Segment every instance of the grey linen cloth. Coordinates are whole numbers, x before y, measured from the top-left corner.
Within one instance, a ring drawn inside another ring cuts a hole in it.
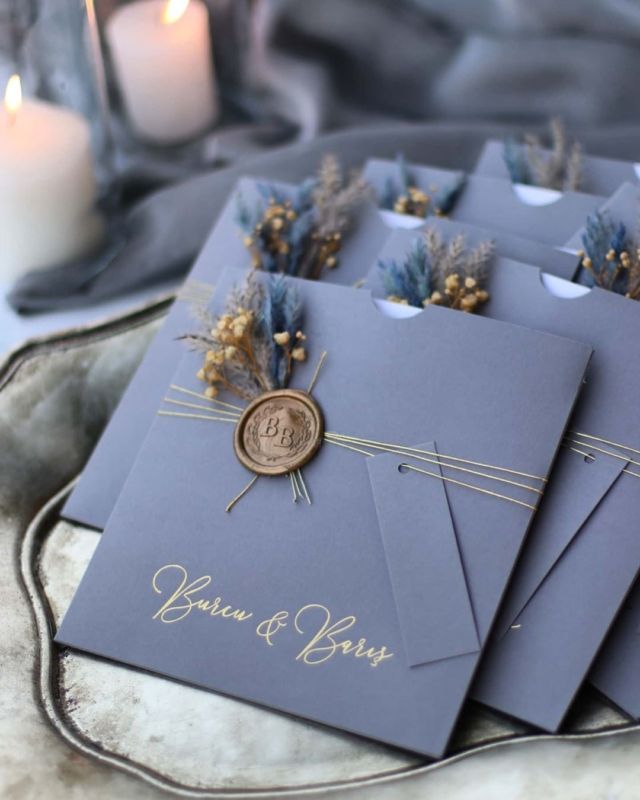
[[[346,166],[360,165],[366,156],[393,157],[401,150],[410,159],[447,167],[471,168],[485,138],[545,122],[551,114],[560,114],[590,153],[640,160],[640,86],[636,79],[640,66],[640,4],[618,0],[456,0],[325,0],[315,3],[304,0],[207,0],[211,13],[215,56],[225,112],[224,127],[168,157],[127,141],[126,127],[116,112],[117,165],[126,205],[115,215],[107,245],[95,257],[24,276],[8,297],[14,308],[25,313],[83,306],[161,281],[176,278],[187,271],[236,178],[243,173],[296,181],[314,171],[323,152],[334,151]],[[356,125],[364,127],[315,139],[320,133]],[[292,145],[260,154],[276,142],[293,141]],[[398,119],[423,121],[414,125],[399,124]],[[97,3],[108,11],[110,0]]]

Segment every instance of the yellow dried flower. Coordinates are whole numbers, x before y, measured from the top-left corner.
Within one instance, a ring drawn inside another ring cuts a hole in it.
[[[608,262],[613,262],[616,258],[616,254],[614,249],[610,249],[607,253],[605,257]]]
[[[445,278],[445,289],[452,290],[456,290],[459,286],[460,278],[457,273],[452,273]]]
[[[489,294],[486,290],[480,289],[476,291],[475,295],[479,303],[483,303],[489,300]]]
[[[237,348],[235,346],[231,345],[225,348],[224,353],[224,358],[227,360],[233,359],[237,352]]]
[[[477,286],[477,282],[475,278],[469,276],[465,278],[465,280],[464,284],[467,289],[473,289]]]
[[[295,347],[291,352],[291,356],[293,360],[297,361],[302,362],[306,360],[306,351],[304,347]]]
[[[197,376],[198,380],[205,381],[206,379],[205,372],[203,368],[202,368],[196,373],[196,378]]]
[[[290,340],[290,335],[288,331],[281,332],[276,332],[273,336],[274,340],[278,345],[283,346],[287,345]]]
[[[462,310],[467,311],[472,311],[476,306],[478,302],[478,297],[474,294],[463,296],[460,302]]]
[[[205,390],[205,396],[210,399],[214,399],[219,393],[219,391],[217,387],[211,386]]]
[[[307,337],[302,331],[298,330],[295,335],[298,340],[302,341],[306,341]]]

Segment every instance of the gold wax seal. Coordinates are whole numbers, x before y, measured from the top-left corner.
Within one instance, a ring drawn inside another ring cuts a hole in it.
[[[303,466],[316,454],[323,440],[324,424],[322,413],[317,403],[307,392],[287,389],[265,392],[254,400],[244,411],[236,427],[234,435],[234,447],[236,455],[242,464],[256,474],[274,476],[287,474]]]

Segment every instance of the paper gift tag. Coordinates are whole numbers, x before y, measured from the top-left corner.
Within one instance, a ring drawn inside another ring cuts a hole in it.
[[[640,165],[627,161],[599,157],[583,154],[581,158],[581,168],[580,191],[595,195],[608,196],[617,191],[622,183],[629,182],[638,183],[638,169]],[[481,176],[510,180],[510,174],[505,162],[504,153],[504,142],[496,140],[488,140],[485,145],[474,169],[474,174]],[[550,155],[549,149],[542,152]]]
[[[419,465],[430,456],[407,445],[427,440],[437,430],[438,459],[450,490],[446,493],[465,571],[480,645],[484,646],[591,356],[589,345],[436,307],[407,319],[383,317],[367,292],[318,282],[293,281],[302,299],[308,360],[296,363],[292,389],[313,386],[312,396],[324,415],[324,435],[318,453],[303,468],[304,477],[259,477],[229,514],[224,509],[248,487],[251,474],[233,454],[234,426],[207,417],[206,410],[175,414],[175,400],[203,386],[195,376],[203,362],[199,353],[186,353],[159,409],[169,413],[157,416],[56,638],[57,642],[434,757],[443,754],[477,665],[478,652],[408,666],[366,461],[380,452],[405,453]],[[250,412],[249,439],[239,427],[239,441],[267,447],[270,459],[294,446],[287,405]],[[212,302],[218,314],[228,291],[242,279],[238,272],[225,275]],[[329,353],[319,373],[315,374],[321,351]],[[301,485],[312,502],[301,500]],[[418,473],[426,482],[438,479]]]
[[[79,481],[64,507],[63,516],[100,530],[104,527],[149,428],[158,405],[183,352],[179,338],[193,323],[188,304],[194,299],[206,301],[225,266],[250,267],[251,258],[236,220],[239,201],[250,206],[261,198],[258,179],[245,178],[240,180],[214,227],[191,272],[183,293],[179,295],[162,327],[152,343],[86,466]],[[357,215],[356,224],[344,241],[340,251],[338,267],[325,273],[323,279],[349,285],[366,276],[367,269],[389,232],[373,205],[365,205]],[[268,183],[284,193],[292,192],[293,186],[278,182]]]
[[[370,458],[367,462],[385,555],[408,665],[413,666],[475,652],[480,649],[471,602],[449,506],[435,441],[415,446],[420,450],[434,454],[430,460],[423,462],[423,468],[428,468],[441,478],[426,482],[422,474],[405,466],[411,459],[394,454],[381,455]]]

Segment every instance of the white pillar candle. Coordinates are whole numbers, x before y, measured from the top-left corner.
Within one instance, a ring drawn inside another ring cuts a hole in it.
[[[11,281],[29,270],[59,264],[86,254],[98,245],[103,232],[102,219],[95,209],[96,189],[90,146],[90,129],[84,118],[66,109],[35,100],[22,101],[19,77],[14,75],[8,83],[3,106],[0,110],[0,281]]]
[[[118,8],[107,21],[106,35],[126,112],[136,134],[142,138],[160,144],[180,143],[202,132],[213,124],[217,115],[217,100],[214,80],[207,8],[200,0],[139,0]]]

